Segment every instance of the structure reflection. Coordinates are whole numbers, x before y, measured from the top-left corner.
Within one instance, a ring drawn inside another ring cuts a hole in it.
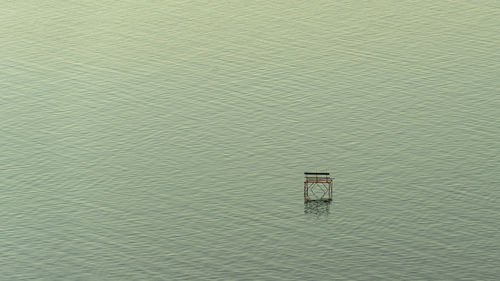
[[[331,201],[306,201],[304,204],[304,213],[308,215],[319,217],[328,216],[330,211],[330,209]]]

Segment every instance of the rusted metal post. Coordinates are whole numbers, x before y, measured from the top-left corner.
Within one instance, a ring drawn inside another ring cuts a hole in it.
[[[308,183],[304,182],[304,201],[307,201],[307,192],[308,194],[307,188],[307,184]]]

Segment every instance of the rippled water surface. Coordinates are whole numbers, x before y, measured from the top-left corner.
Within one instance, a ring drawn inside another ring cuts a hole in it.
[[[0,15],[0,275],[2,280],[419,280],[496,280],[500,274],[499,182],[500,100],[500,3],[496,1],[212,1],[3,1]],[[333,204],[303,204],[303,171],[333,171],[335,179]]]

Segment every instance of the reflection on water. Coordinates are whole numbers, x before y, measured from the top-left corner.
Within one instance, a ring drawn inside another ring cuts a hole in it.
[[[308,201],[304,203],[304,213],[308,215],[319,217],[328,216],[330,211],[330,209],[331,201]]]

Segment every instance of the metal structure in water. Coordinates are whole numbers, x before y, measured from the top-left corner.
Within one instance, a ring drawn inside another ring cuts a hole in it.
[[[330,173],[326,172],[320,173],[305,172],[304,191],[304,202],[317,201],[323,201],[328,202],[332,201],[333,181],[334,178],[330,177]]]

